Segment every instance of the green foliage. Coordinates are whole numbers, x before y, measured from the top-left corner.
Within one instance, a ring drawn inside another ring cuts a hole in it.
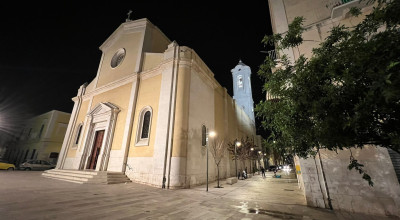
[[[358,162],[353,156],[350,156],[350,162],[348,166],[348,169],[351,170],[354,168],[360,173],[358,174],[363,174],[362,178],[368,181],[369,185],[371,186],[375,185],[374,184],[370,176],[366,173],[365,172],[362,167],[364,167],[364,165],[359,163]]]
[[[350,7],[350,14],[356,17],[360,15],[361,13],[361,9],[356,7],[352,7],[351,9]]]
[[[393,149],[400,153],[400,34],[400,1],[393,1],[377,0],[377,5],[373,10],[363,21],[353,28],[339,26],[332,28],[329,36],[322,42],[318,48],[313,49],[313,55],[308,59],[302,55],[292,64],[282,52],[282,49],[299,46],[302,42],[302,18],[296,18],[290,26],[286,35],[279,34],[263,38],[264,43],[273,42],[280,53],[282,68],[278,68],[272,73],[271,69],[275,68],[277,61],[266,57],[258,72],[259,76],[265,81],[264,90],[277,99],[273,101],[261,101],[256,107],[257,116],[262,119],[262,126],[271,132],[269,139],[275,141],[277,146],[283,149],[286,153],[295,154],[304,158],[315,155],[316,149],[326,149],[334,151],[372,144]],[[369,175],[362,171],[364,180],[370,181]],[[353,164],[353,168],[362,168],[357,164]],[[357,9],[352,9],[354,14],[358,14]]]

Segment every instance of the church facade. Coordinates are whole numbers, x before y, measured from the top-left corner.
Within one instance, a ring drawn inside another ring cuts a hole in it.
[[[56,169],[111,171],[123,172],[133,181],[160,187],[165,184],[167,188],[188,188],[192,185],[204,184],[206,180],[206,148],[202,143],[203,130],[215,131],[218,138],[230,141],[248,136],[256,136],[254,118],[250,118],[245,112],[215,79],[214,75],[193,49],[185,46],[179,46],[175,41],[171,42],[156,26],[146,19],[123,22],[100,47],[102,54],[96,77],[88,84],[83,84],[74,98],[74,105]],[[236,172],[233,159],[227,152],[220,167],[220,178],[235,176]],[[209,168],[209,181],[216,180],[217,170],[210,153]]]

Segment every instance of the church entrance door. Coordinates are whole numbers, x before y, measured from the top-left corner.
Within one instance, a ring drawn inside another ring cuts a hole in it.
[[[89,164],[88,169],[95,169],[96,167],[97,162],[100,152],[103,140],[104,132],[106,130],[98,130],[100,131],[96,131],[96,132],[93,149],[90,157],[90,161]]]

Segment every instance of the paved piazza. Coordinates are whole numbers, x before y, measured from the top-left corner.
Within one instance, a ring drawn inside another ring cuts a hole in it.
[[[246,180],[240,180],[236,184],[228,185],[221,181],[223,188],[215,188],[216,182],[210,183],[208,193],[205,185],[189,189],[166,190],[136,183],[105,185],[91,185],[71,183],[42,177],[40,171],[16,171],[12,172],[0,171],[0,219],[21,219],[25,220],[36,219],[123,219],[368,219],[385,219],[376,217],[335,212],[325,209],[307,207],[303,196],[296,183],[278,182],[273,182],[271,178],[264,179],[259,175]]]

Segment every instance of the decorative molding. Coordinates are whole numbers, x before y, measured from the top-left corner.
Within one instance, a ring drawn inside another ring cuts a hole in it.
[[[223,88],[222,87],[217,81],[216,81],[214,77],[212,77],[203,70],[201,66],[200,66],[194,61],[192,61],[192,72],[194,72],[208,85],[212,88],[215,89],[219,87]]]
[[[133,74],[120,79],[105,85],[101,87],[97,88],[92,91],[88,93],[83,96],[83,99],[88,99],[94,96],[105,92],[119,87],[129,83],[135,82],[137,79],[137,73],[133,73]]]
[[[84,151],[81,156],[81,164],[79,165],[80,169],[86,169],[90,160],[92,149],[94,144],[96,131],[100,130],[104,130],[103,142],[98,158],[96,166],[96,171],[103,171],[107,170],[107,166],[113,138],[118,114],[120,110],[117,106],[109,102],[101,102],[86,115],[89,119],[89,130],[87,134],[85,146]]]

